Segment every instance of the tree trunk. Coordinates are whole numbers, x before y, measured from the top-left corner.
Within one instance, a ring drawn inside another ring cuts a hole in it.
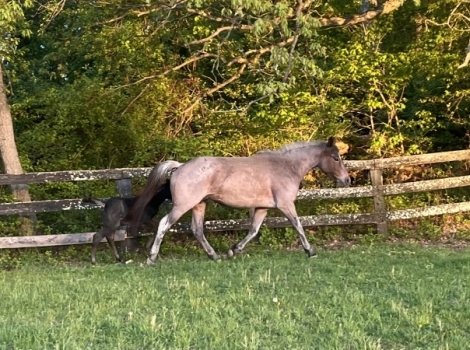
[[[0,61],[0,154],[2,158],[4,170],[5,174],[22,174],[23,170],[19,158],[15,141],[12,118],[7,99],[6,89],[4,84],[3,77],[2,65]],[[28,185],[11,185],[10,188],[15,200],[21,202],[31,201],[30,195],[28,189]],[[37,217],[33,214],[28,217],[21,217],[23,235],[31,235],[33,231],[34,225]]]

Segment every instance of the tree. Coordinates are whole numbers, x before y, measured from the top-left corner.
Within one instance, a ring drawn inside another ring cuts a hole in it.
[[[14,136],[12,116],[11,115],[7,99],[6,89],[4,84],[2,66],[0,63],[0,141],[0,151],[2,158],[4,170],[6,174],[22,174],[23,171],[17,150]],[[31,201],[28,190],[26,185],[12,185],[11,187],[14,198],[18,201]]]
[[[403,1],[282,1],[182,1],[164,2],[113,1],[90,3],[59,1],[60,5],[42,12],[35,8],[28,13],[34,35],[19,44],[27,69],[15,68],[15,96],[10,100],[14,115],[22,123],[17,123],[20,153],[29,155],[24,165],[38,171],[91,167],[105,167],[150,165],[163,158],[174,157],[182,160],[203,154],[241,155],[301,139],[323,138],[332,134],[343,136],[351,132],[351,122],[342,115],[348,111],[340,99],[330,99],[325,77],[337,48],[326,41],[388,17],[402,7]]]
[[[6,174],[22,174],[23,172],[15,141],[12,116],[10,110],[7,98],[7,89],[3,78],[4,74],[3,67],[18,44],[17,34],[28,35],[29,31],[26,29],[23,12],[20,4],[13,1],[0,4],[0,28],[2,28],[0,35],[0,153],[2,158],[4,170]],[[27,185],[10,185],[14,199],[18,201],[31,201]],[[25,220],[23,227],[24,233],[31,234],[31,221]],[[32,5],[29,1],[24,5]],[[35,220],[33,215],[31,219]]]
[[[243,110],[260,101],[287,90],[293,86],[299,78],[315,79],[322,73],[315,60],[322,55],[323,50],[317,39],[317,29],[322,28],[352,26],[369,22],[379,16],[391,13],[402,6],[404,0],[388,0],[382,2],[363,0],[359,14],[341,16],[333,15],[334,11],[330,4],[309,0],[285,1],[274,3],[268,0],[246,1],[195,1],[181,0],[164,3],[148,3],[144,5],[121,6],[121,3],[115,5],[115,17],[107,21],[105,25],[119,27],[124,21],[137,17],[146,28],[142,36],[149,38],[155,34],[165,32],[166,42],[176,47],[182,54],[179,61],[172,62],[163,69],[157,69],[156,74],[136,76],[131,84],[144,85],[149,81],[197,67],[200,74],[195,72],[203,87],[195,92],[191,101],[183,113],[188,113],[205,101],[220,100],[216,104],[209,102],[208,106],[219,109],[224,108],[234,111]],[[246,80],[253,85],[254,93],[240,106],[222,91],[231,84],[240,80]]]

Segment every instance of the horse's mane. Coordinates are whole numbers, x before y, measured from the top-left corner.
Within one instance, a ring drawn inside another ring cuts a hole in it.
[[[300,142],[292,143],[276,150],[271,152],[280,153],[284,153],[301,148],[307,147],[318,146],[325,146],[327,142],[323,141],[304,141]]]
[[[274,154],[284,154],[290,151],[303,148],[315,146],[317,147],[326,146],[328,142],[322,141],[303,141],[299,142],[286,145],[276,150],[266,149],[261,150],[252,155]]]

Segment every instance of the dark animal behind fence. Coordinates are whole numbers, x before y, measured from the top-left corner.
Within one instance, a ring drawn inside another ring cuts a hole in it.
[[[85,199],[85,201],[94,203],[103,207],[102,216],[103,225],[102,229],[93,236],[93,243],[91,255],[91,260],[92,264],[96,264],[96,255],[97,247],[105,236],[117,261],[123,261],[117,250],[114,240],[115,231],[120,228],[122,223],[130,223],[131,219],[129,215],[139,196],[126,198],[113,197],[104,202],[98,199],[92,198]],[[139,223],[148,224],[151,220],[158,212],[161,204],[166,200],[171,200],[171,195],[169,181],[167,181],[151,199],[145,206],[142,217],[137,224],[138,229]]]
[[[246,237],[229,250],[229,256],[240,252],[249,241],[255,237],[269,209],[277,208],[284,214],[296,230],[304,249],[309,256],[315,256],[314,252],[306,238],[294,205],[300,183],[307,172],[317,167],[342,186],[350,186],[350,177],[342,161],[334,138],[330,137],[327,142],[304,142],[292,144],[275,151],[268,150],[250,157],[197,157],[184,164],[174,161],[165,161],[154,168],[149,176],[141,195],[135,203],[132,226],[133,230],[144,211],[145,206],[171,175],[171,190],[173,206],[169,214],[162,218],[147,263],[152,264],[156,259],[164,236],[168,229],[186,212],[192,208],[192,231],[211,259],[215,260],[220,259],[204,236],[203,225],[206,201],[211,200],[232,208],[251,208],[251,226]]]

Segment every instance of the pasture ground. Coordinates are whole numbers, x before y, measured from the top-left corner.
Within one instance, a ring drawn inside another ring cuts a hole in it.
[[[204,257],[166,258],[153,267],[140,266],[140,262],[92,266],[87,263],[30,263],[11,270],[0,270],[0,349],[280,349],[468,349],[470,342],[470,250],[383,244],[335,250],[319,250],[319,258],[308,260],[302,251],[258,252],[215,263]]]

